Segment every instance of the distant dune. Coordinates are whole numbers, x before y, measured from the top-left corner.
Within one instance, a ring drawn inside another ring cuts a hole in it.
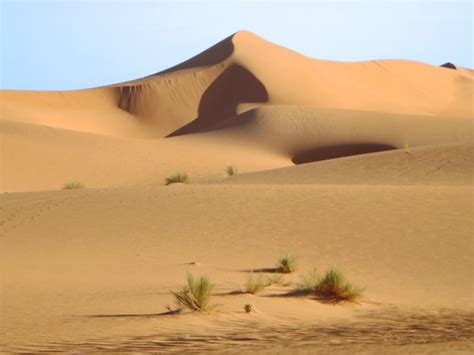
[[[380,152],[336,159],[331,159],[293,167],[288,167],[266,171],[236,175],[222,181],[225,184],[333,184],[360,185],[438,185],[453,186],[474,185],[474,142],[465,143],[419,147],[407,150],[401,149],[388,152]]]
[[[174,148],[160,154],[160,158],[169,161],[177,160],[192,173],[202,175],[186,148],[191,139],[230,148],[213,150],[214,160],[222,162],[238,162],[245,171],[261,170],[295,162],[307,162],[326,158],[403,147],[473,141],[473,111],[474,79],[468,70],[452,70],[416,62],[391,60],[347,63],[312,59],[264,40],[256,35],[244,31],[235,34],[186,62],[157,74],[129,82],[89,90],[43,92],[1,91],[0,118],[11,129],[1,131],[6,161],[4,177],[0,189],[4,191],[47,189],[56,188],[65,177],[62,156],[89,155],[87,147],[82,147],[85,138],[65,146],[56,141],[64,140],[70,131],[124,138],[155,138],[155,147],[171,144]],[[135,172],[132,179],[117,178],[106,182],[98,176],[101,172],[87,173],[94,162],[81,164],[81,158],[70,174],[89,181],[90,186],[119,186],[123,183],[138,183],[149,180],[150,167]],[[255,163],[253,154],[240,154],[238,146],[252,144],[266,156],[281,156],[268,162]],[[29,154],[32,141],[41,140],[46,131],[38,129],[28,142],[21,138],[34,131],[23,124],[62,129],[50,132],[46,142],[37,144]],[[9,169],[8,164],[20,164],[27,170],[44,171],[51,177],[41,182],[31,180],[19,169]],[[136,148],[122,149],[122,158],[134,162],[138,158]],[[193,144],[193,154],[208,154],[205,146]],[[156,178],[162,178],[167,162],[154,172]],[[38,156],[48,154],[48,168]],[[190,138],[176,140],[159,138],[183,136]],[[123,175],[112,168],[106,174]],[[203,137],[194,137],[195,133],[202,133]],[[104,142],[111,142],[111,138],[104,138]],[[106,163],[102,169],[110,169]],[[20,157],[13,152],[22,152]]]
[[[123,83],[78,91],[0,91],[0,192],[0,247],[1,255],[0,352],[147,351],[245,351],[321,353],[365,351],[377,353],[433,352],[459,350],[472,353],[474,342],[473,234],[474,226],[474,71],[449,63],[437,66],[402,59],[348,63],[313,59],[266,41],[254,34],[242,30],[187,61],[157,74]],[[316,266],[318,273],[332,266],[340,267],[352,281],[364,288],[364,296],[359,304],[330,305],[311,298],[287,296],[304,274]],[[204,316],[192,314],[170,315],[166,305],[173,305],[172,291],[182,286],[187,271],[209,276],[216,286],[213,296],[220,305],[218,313]],[[294,274],[284,276],[284,284],[268,286],[259,296],[241,292],[249,270],[271,271],[279,255],[294,252],[300,266]],[[165,178],[180,171],[189,175],[189,184],[164,185]],[[70,180],[80,182],[78,191],[61,190]],[[244,313],[243,304],[251,304],[257,310],[253,315]]]

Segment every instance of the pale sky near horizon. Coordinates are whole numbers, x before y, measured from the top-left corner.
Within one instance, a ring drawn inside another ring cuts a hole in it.
[[[436,65],[449,61],[462,66],[473,68],[473,5],[471,0],[431,1],[427,0],[369,1],[331,1],[315,0],[311,1],[273,0],[248,1],[238,0],[211,1],[187,0],[176,1],[130,0],[1,0],[1,56],[0,89],[58,90],[92,87],[134,79],[155,73],[188,59],[240,29],[247,29],[271,41],[315,58],[349,61],[377,59],[412,59]]]

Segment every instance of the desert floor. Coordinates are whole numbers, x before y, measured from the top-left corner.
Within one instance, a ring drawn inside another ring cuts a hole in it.
[[[431,343],[436,350],[439,343],[453,342],[455,347],[472,349],[473,324],[472,249],[472,187],[430,186],[304,185],[239,185],[197,184],[185,185],[4,194],[0,200],[3,214],[1,268],[7,271],[2,278],[2,318],[7,349],[25,351],[54,350],[145,350],[221,349],[222,345],[240,349],[292,348],[328,350],[356,346],[362,349]],[[284,278],[288,281],[297,281],[299,276],[314,267],[319,271],[336,265],[355,283],[366,288],[360,304],[325,304],[306,297],[284,297],[292,286],[271,286],[258,295],[240,294],[249,269],[273,268],[278,255],[290,251],[298,257],[299,271]],[[166,306],[174,303],[170,290],[177,290],[184,281],[186,271],[209,276],[216,285],[215,302],[221,305],[214,315],[193,314],[166,315]],[[247,315],[242,308],[245,303],[252,303],[258,311]],[[404,353],[403,346],[393,348]]]

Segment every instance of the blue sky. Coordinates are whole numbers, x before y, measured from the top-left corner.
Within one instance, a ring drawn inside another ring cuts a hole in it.
[[[194,55],[240,29],[250,30],[272,41],[313,57],[347,61],[394,58],[412,59],[437,65],[449,61],[464,66],[473,67],[473,25],[472,4],[471,0],[431,1],[427,0],[363,1],[300,1],[294,0],[226,1],[92,0],[1,0],[1,56],[0,89],[37,89],[49,90],[83,88],[115,83],[148,75],[176,64]]]

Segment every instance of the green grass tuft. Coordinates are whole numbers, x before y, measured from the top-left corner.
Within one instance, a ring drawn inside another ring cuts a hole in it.
[[[172,292],[174,296],[179,309],[188,309],[192,311],[211,312],[217,305],[211,303],[211,293],[214,287],[207,277],[194,278],[192,274],[188,272],[187,275],[187,283],[179,292]]]
[[[313,269],[305,275],[301,277],[300,281],[296,284],[296,289],[301,292],[310,292],[315,290],[319,282],[319,278],[317,274],[316,269]]]
[[[71,181],[64,184],[63,189],[71,190],[72,189],[80,189],[84,187],[84,186],[81,182],[77,181]]]
[[[252,271],[248,276],[248,277],[245,284],[245,291],[246,293],[255,294],[262,291],[264,288],[270,285],[268,279],[265,278],[262,274],[258,274],[256,277]]]
[[[188,174],[180,172],[182,173],[177,173],[166,178],[165,184],[168,185],[176,183],[189,183],[189,179]]]
[[[340,271],[333,268],[328,270],[323,277],[318,277],[315,269],[314,269],[301,278],[300,282],[296,286],[296,290],[293,294],[314,294],[319,299],[334,302],[340,302],[344,301],[351,302],[355,302],[362,297],[363,289],[355,286],[348,282]]]
[[[296,271],[297,267],[296,261],[296,257],[290,254],[286,254],[286,255],[281,256],[278,261],[276,267],[277,271],[281,273],[291,273],[295,271]]]

